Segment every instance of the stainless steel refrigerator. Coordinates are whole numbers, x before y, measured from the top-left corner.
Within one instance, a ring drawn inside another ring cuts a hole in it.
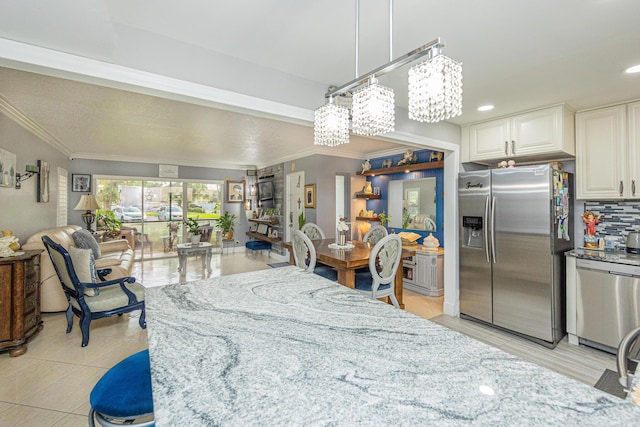
[[[573,176],[569,173],[556,171],[548,165],[487,170],[460,173],[458,187],[460,236],[459,248],[460,288],[460,316],[488,323],[524,336],[549,347],[554,347],[565,334],[565,262],[563,253],[573,248],[572,235],[573,225],[571,209],[573,194]]]

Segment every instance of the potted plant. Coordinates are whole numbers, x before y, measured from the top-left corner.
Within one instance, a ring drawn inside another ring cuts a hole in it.
[[[200,236],[201,232],[200,229],[200,225],[196,219],[192,218],[185,220],[184,223],[188,231],[191,235],[191,242],[192,244],[196,244],[200,242]]]
[[[97,229],[101,230],[105,230],[103,238],[104,237],[108,239],[118,238],[120,233],[121,225],[121,221],[117,219],[112,211],[108,210],[96,210],[96,223]]]
[[[377,218],[379,219],[382,225],[386,227],[387,226],[391,216],[390,215],[386,215],[384,211],[380,214],[378,214]]]
[[[219,218],[214,220],[217,226],[221,231],[225,240],[230,240],[233,238],[234,226],[237,218],[235,214],[231,214],[226,210],[223,215]]]

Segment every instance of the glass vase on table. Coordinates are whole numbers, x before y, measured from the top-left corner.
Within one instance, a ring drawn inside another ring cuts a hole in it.
[[[336,244],[339,246],[346,246],[351,239],[351,223],[346,221],[347,218],[341,217],[338,223],[336,234]]]

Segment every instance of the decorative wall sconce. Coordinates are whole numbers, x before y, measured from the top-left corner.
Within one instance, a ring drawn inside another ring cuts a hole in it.
[[[15,189],[21,189],[21,182],[22,182],[30,178],[34,175],[40,173],[40,169],[38,166],[32,165],[26,165],[24,174],[16,173],[15,180]]]

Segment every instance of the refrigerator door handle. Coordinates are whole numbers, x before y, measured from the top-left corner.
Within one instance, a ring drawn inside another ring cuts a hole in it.
[[[498,261],[496,260],[495,243],[495,213],[496,199],[495,195],[492,199],[491,214],[491,218],[490,222],[491,228],[491,252],[494,265]]]
[[[489,247],[488,225],[486,222],[489,216],[489,201],[490,197],[488,196],[487,195],[485,202],[485,211],[484,218],[485,224],[484,229],[484,233],[485,251],[487,263],[489,263],[492,261],[490,260]]]

